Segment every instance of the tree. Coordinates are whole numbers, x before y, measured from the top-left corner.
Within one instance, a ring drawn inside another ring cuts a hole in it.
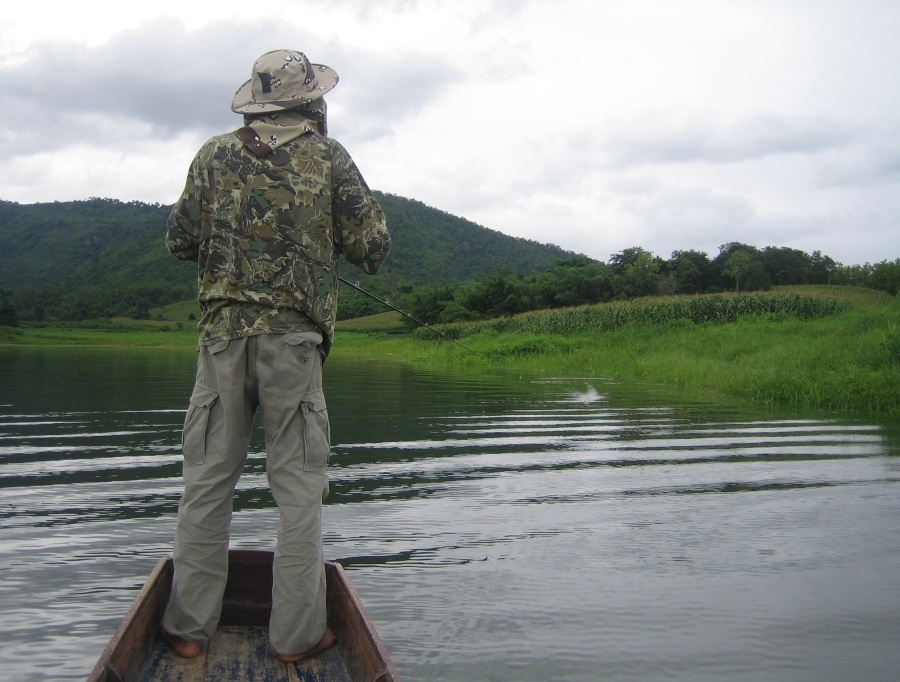
[[[612,255],[609,260],[609,266],[612,270],[614,274],[619,276],[624,275],[626,267],[635,263],[643,256],[648,255],[653,256],[649,252],[641,247],[631,247]]]
[[[752,261],[750,254],[741,250],[739,250],[732,253],[730,257],[725,262],[722,271],[723,275],[734,279],[736,292],[740,292],[740,279],[751,271]]]
[[[897,295],[900,290],[900,258],[893,261],[882,261],[874,266],[872,275],[869,286],[876,289],[885,291],[892,295]]]
[[[624,266],[623,273],[613,279],[617,297],[627,298],[656,295],[660,278],[660,264],[657,258],[650,253],[642,250],[633,261]]]
[[[610,268],[605,264],[585,256],[578,256],[570,259],[555,262],[548,272],[535,275],[530,281],[533,303],[537,308],[555,308],[589,304],[610,300],[612,296]]]
[[[761,260],[771,283],[778,285],[805,284],[810,283],[812,276],[812,260],[810,256],[802,251],[785,247],[769,247],[764,248],[760,255]]]
[[[721,290],[730,289],[734,275],[725,272],[727,261],[737,252],[745,252],[749,258],[750,262],[745,271],[741,275],[741,288],[746,291],[759,290],[766,290],[771,288],[771,280],[762,262],[760,251],[752,246],[736,242],[731,242],[721,246],[719,255],[711,263],[711,270],[718,275],[715,285]]]
[[[461,303],[465,309],[478,315],[487,318],[511,315],[533,309],[529,294],[528,287],[523,280],[522,276],[505,269],[502,269],[473,284],[463,296]]]
[[[432,287],[416,289],[404,299],[404,306],[407,312],[414,317],[428,323],[434,323],[440,321],[445,309],[453,303],[458,288],[451,285],[440,285]],[[404,316],[403,323],[407,326],[413,328],[417,323]]]
[[[15,327],[19,326],[19,321],[15,306],[9,301],[0,302],[0,326],[4,326]]]
[[[665,266],[674,278],[676,293],[687,294],[698,294],[705,290],[705,282],[710,266],[710,261],[707,254],[694,250],[673,251],[672,256]]]
[[[864,287],[868,286],[874,269],[868,262],[862,265],[842,266],[837,268],[834,275],[834,283],[841,285],[859,286]]]
[[[818,284],[831,284],[832,277],[838,268],[838,264],[834,260],[827,256],[823,256],[822,252],[817,250],[812,253],[811,259],[811,283]]]

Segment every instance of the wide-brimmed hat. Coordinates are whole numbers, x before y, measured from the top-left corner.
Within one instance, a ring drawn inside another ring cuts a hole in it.
[[[234,95],[232,106],[234,112],[247,114],[262,113],[304,106],[314,100],[320,98],[338,83],[338,74],[328,66],[310,63],[303,52],[288,50],[274,50],[263,55],[254,63],[251,79],[242,85]]]

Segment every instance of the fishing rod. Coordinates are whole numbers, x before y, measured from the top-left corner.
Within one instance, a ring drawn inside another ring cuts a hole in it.
[[[446,335],[425,322],[420,320],[395,306],[388,301],[381,298],[363,288],[359,285],[350,281],[339,275],[338,279],[354,289],[404,316],[435,333],[444,339],[457,345],[474,354],[478,355],[478,353]]]

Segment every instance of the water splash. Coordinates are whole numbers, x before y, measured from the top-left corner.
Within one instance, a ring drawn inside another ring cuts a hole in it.
[[[604,399],[606,397],[597,391],[594,386],[588,385],[584,392],[576,392],[569,394],[569,401],[585,405],[593,404]]]

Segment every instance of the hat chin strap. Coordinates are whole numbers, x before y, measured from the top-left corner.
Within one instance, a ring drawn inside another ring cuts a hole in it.
[[[323,98],[321,98],[321,120],[317,120],[319,130],[319,134],[324,137],[328,137],[327,128],[327,104]]]

